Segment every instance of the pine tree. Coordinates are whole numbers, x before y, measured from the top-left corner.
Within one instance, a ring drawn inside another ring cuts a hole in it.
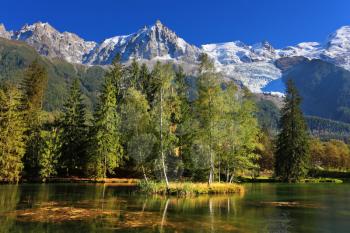
[[[178,150],[178,155],[182,160],[187,171],[193,169],[193,165],[192,160],[190,157],[191,153],[191,148],[193,144],[194,135],[193,124],[193,118],[192,114],[193,114],[189,93],[189,86],[186,81],[186,75],[184,72],[182,67],[180,66],[176,72],[175,77],[174,84],[175,82],[176,95],[177,97],[175,102],[178,106],[177,116],[175,117],[174,122],[177,125],[175,133],[178,140],[177,146]]]
[[[155,138],[151,130],[150,120],[149,105],[145,97],[141,92],[134,89],[135,88],[130,88],[127,93],[124,104],[121,109],[122,121],[122,131],[125,138],[124,140],[127,148],[127,155],[135,161],[137,166],[142,172],[147,183],[147,169],[146,165],[149,157],[153,151],[154,146],[155,142]]]
[[[54,128],[50,131],[43,131],[42,134],[42,144],[39,156],[39,174],[40,178],[44,181],[48,178],[52,176],[57,174],[57,167],[59,158],[61,154],[61,142],[59,137],[58,130],[57,128]]]
[[[0,89],[0,180],[8,182],[18,182],[23,168],[22,159],[26,150],[25,141],[25,135],[26,127],[22,103],[22,93],[16,88],[12,86],[8,86]]]
[[[140,81],[140,67],[138,63],[135,58],[132,61],[131,65],[128,67],[129,75],[129,83],[128,87],[132,87],[138,90],[141,90],[142,87],[141,86],[142,83]]]
[[[30,111],[37,111],[42,109],[43,105],[43,99],[47,86],[48,80],[48,76],[45,67],[39,64],[38,60],[34,60],[25,71],[24,79],[22,85],[26,108]]]
[[[43,66],[39,64],[38,60],[34,60],[25,71],[24,79],[21,86],[23,93],[24,105],[26,112],[27,129],[26,133],[27,137],[27,146],[26,153],[24,159],[25,164],[25,168],[27,175],[33,176],[37,176],[38,166],[38,159],[40,148],[40,133],[42,125],[42,111],[44,95],[47,85],[48,79],[47,72]]]
[[[118,167],[122,159],[123,149],[120,143],[120,135],[119,131],[120,123],[120,119],[117,112],[117,100],[116,89],[111,79],[107,77],[100,97],[100,101],[95,114],[95,120],[93,128],[93,132],[91,148],[91,152],[88,171],[89,169],[90,176],[107,178],[107,173],[113,174],[116,167]]]
[[[79,82],[76,78],[72,84],[70,90],[69,96],[67,101],[64,106],[63,113],[63,117],[61,123],[61,129],[62,131],[61,136],[62,142],[60,162],[61,169],[62,175],[77,175],[81,174],[84,163],[86,160],[86,152],[85,150],[87,142],[86,110],[81,91]]]
[[[127,80],[127,76],[125,70],[125,69],[121,63],[121,58],[120,54],[117,54],[112,63],[112,65],[110,69],[106,75],[106,78],[110,79],[110,81],[114,84],[117,101],[117,105],[121,103],[124,98],[126,91],[130,84],[129,80]]]
[[[281,130],[278,136],[275,167],[276,176],[287,182],[297,181],[306,176],[307,174],[309,162],[309,138],[306,124],[300,107],[301,99],[296,88],[290,79],[287,83],[287,91],[284,103],[284,106],[281,113]]]
[[[149,71],[146,64],[143,63],[140,68],[139,80],[141,87],[140,91],[145,95],[149,103],[153,102],[151,100],[150,86],[151,82],[150,78],[151,78]]]

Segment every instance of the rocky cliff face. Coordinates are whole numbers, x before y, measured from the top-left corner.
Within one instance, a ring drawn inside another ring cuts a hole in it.
[[[5,24],[0,24],[0,37],[8,39],[11,39],[12,35],[12,33],[7,31],[4,25]]]
[[[181,60],[191,62],[195,62],[200,53],[200,49],[194,46],[189,44],[175,34],[175,33],[165,26],[158,20],[153,26],[149,27],[146,26],[135,33],[130,35],[113,37],[102,42],[90,56],[90,58],[85,61],[89,64],[110,64],[112,60],[117,53],[121,54],[122,61],[127,61],[134,58],[137,59],[144,59],[148,60],[155,59],[159,59],[172,60],[170,59]]]
[[[61,33],[47,23],[38,22],[32,25],[26,25],[18,31],[14,32],[13,39],[18,40],[24,41],[35,48],[39,53],[45,56],[52,57],[56,57],[64,59],[69,62],[76,63],[82,63],[86,55],[97,45],[95,42],[85,41],[81,38],[73,33],[65,32]]]

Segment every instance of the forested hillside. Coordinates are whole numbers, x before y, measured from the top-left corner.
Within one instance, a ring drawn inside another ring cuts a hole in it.
[[[68,90],[71,83],[76,78],[80,80],[85,102],[90,110],[96,103],[97,92],[101,86],[105,72],[105,69],[98,66],[91,66],[75,65],[59,59],[51,59],[40,56],[34,49],[23,42],[11,41],[6,39],[0,38],[0,79],[2,84],[6,80],[13,82],[19,82],[23,77],[24,71],[36,58],[40,64],[44,66],[48,74],[48,88],[45,95],[44,102],[44,110],[51,111],[61,109],[64,102],[68,95]]]
[[[284,81],[291,79],[293,80],[301,95],[303,100],[302,104],[302,108],[305,114],[350,123],[350,71],[344,69],[335,65],[318,59],[310,60],[298,57],[300,58],[284,58],[277,61],[277,66],[282,69],[284,73],[283,77]]]

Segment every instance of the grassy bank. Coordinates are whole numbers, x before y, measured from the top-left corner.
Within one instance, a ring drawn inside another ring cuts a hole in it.
[[[342,183],[344,182],[340,179],[332,178],[306,178],[308,179],[303,179],[299,182],[302,183]]]
[[[97,179],[93,178],[87,178],[71,177],[59,178],[61,177],[58,177],[54,178],[49,178],[44,181],[40,179],[36,179],[24,180],[20,181],[23,183],[99,183],[112,184],[127,185],[134,186],[139,183],[140,179],[124,178],[101,178]]]
[[[226,194],[233,193],[244,194],[244,187],[238,184],[218,183],[212,183],[209,187],[207,183],[202,183],[180,182],[182,183],[173,182],[169,184],[169,188],[168,190],[165,183],[153,182],[148,182],[140,181],[138,185],[140,192],[144,193],[153,194],[167,195],[186,196],[190,196],[204,194]]]
[[[282,182],[281,180],[271,177],[239,177],[238,180],[243,183],[276,183]],[[295,183],[343,183],[343,181],[342,179],[327,177],[310,177],[301,180]]]
[[[346,171],[332,170],[327,170],[315,169],[311,169],[308,174],[310,177],[321,178],[331,178],[346,179],[350,179],[350,171]]]

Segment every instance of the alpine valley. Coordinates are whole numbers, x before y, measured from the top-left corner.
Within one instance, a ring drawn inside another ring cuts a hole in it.
[[[343,26],[330,35],[324,42],[304,42],[284,48],[274,48],[267,40],[252,45],[248,45],[240,41],[207,44],[199,46],[191,45],[158,20],[154,25],[143,27],[134,33],[127,35],[121,35],[106,39],[100,42],[88,41],[71,32],[60,32],[48,23],[37,22],[31,25],[25,25],[20,30],[8,31],[2,23],[0,27],[0,79],[19,77],[21,72],[33,59],[38,58],[46,65],[49,75],[49,90],[47,94],[44,107],[48,110],[54,110],[61,106],[67,92],[67,80],[73,77],[79,78],[82,82],[84,93],[90,106],[94,105],[96,94],[106,69],[117,54],[121,55],[122,62],[128,65],[133,59],[151,66],[157,61],[170,62],[182,66],[188,75],[194,74],[200,53],[207,53],[214,61],[216,69],[221,72],[223,79],[233,79],[240,87],[246,87],[258,96],[275,100],[282,96],[284,92],[284,81],[293,78],[304,100],[302,107],[305,114],[350,123],[350,26]]]

